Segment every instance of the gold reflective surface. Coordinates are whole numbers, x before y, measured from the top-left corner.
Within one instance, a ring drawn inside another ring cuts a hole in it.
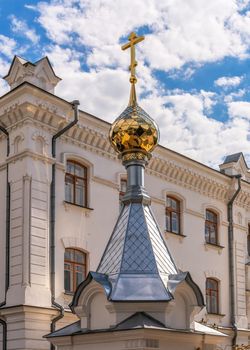
[[[117,152],[121,153],[125,151],[134,150],[142,150],[147,152],[151,152],[158,142],[159,132],[158,134],[158,129],[154,121],[138,106],[132,107],[128,107],[119,118],[115,121],[111,127],[110,132],[110,140],[113,146]]]

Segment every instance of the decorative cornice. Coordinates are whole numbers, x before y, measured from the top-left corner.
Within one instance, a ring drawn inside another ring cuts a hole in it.
[[[190,169],[185,168],[182,166],[177,165],[172,161],[165,159],[164,160],[155,156],[153,160],[149,164],[148,169],[145,171],[150,174],[161,178],[169,182],[174,183],[180,186],[200,193],[210,197],[218,199],[224,202],[226,202],[228,198],[228,185],[214,180],[208,177],[197,173]]]
[[[72,110],[72,105],[66,101],[33,86],[28,84],[25,84],[7,94],[0,99],[0,119],[3,126],[8,127],[9,131],[27,124],[31,125],[49,132],[52,135],[72,119],[73,115]],[[204,195],[222,201],[225,205],[229,199],[230,188],[231,184],[231,178],[195,161],[163,147],[159,146],[155,151],[153,157],[146,170],[147,174],[159,177],[165,181]],[[108,134],[109,124],[99,119],[84,112],[80,111],[79,120],[78,124],[72,128],[60,138],[62,142],[73,144],[96,154],[113,160],[119,162],[115,153],[108,140]],[[250,210],[250,187],[248,183],[244,183],[242,190],[236,200],[236,204]],[[31,155],[37,159],[53,162],[51,158],[29,151]],[[10,158],[13,161],[25,155],[27,151],[22,152],[22,153]]]
[[[28,149],[24,149],[23,151],[19,153],[14,155],[7,158],[6,162],[9,163],[14,163],[19,160],[22,160],[23,158],[30,157],[34,159],[35,160],[40,160],[46,163],[52,164],[56,161],[54,159],[45,155],[43,155],[39,153],[37,153]],[[5,165],[5,164],[1,165],[0,166],[0,170],[2,166]]]

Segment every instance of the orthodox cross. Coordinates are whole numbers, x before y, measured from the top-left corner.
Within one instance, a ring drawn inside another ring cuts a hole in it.
[[[135,84],[137,81],[135,74],[135,69],[137,65],[137,62],[135,58],[135,45],[140,42],[144,40],[144,36],[137,36],[135,32],[132,32],[129,36],[129,42],[125,44],[122,46],[122,50],[127,50],[125,49],[131,48],[131,62],[129,67],[131,74],[130,78],[130,82],[131,84]]]

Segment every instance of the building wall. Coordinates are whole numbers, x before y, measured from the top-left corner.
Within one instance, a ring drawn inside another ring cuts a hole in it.
[[[51,313],[49,263],[49,218],[51,171],[52,163],[56,160],[56,300],[66,306],[72,297],[64,293],[64,251],[68,246],[81,249],[89,254],[89,270],[96,270],[119,213],[119,182],[125,171],[108,142],[108,124],[81,111],[79,123],[57,141],[57,155],[55,160],[51,156],[51,136],[72,118],[72,108],[68,103],[54,96],[29,85],[23,85],[0,99],[0,119],[10,132],[11,153],[7,161],[5,135],[0,136],[0,280],[5,281],[5,205],[6,162],[9,162],[9,179],[11,186],[11,246],[10,287],[7,294],[7,307],[19,305],[28,305],[44,308],[46,322],[52,318]],[[238,185],[229,177],[169,150],[159,146],[155,151],[146,171],[145,183],[152,200],[153,210],[168,246],[179,268],[184,271],[188,270],[205,295],[205,281],[207,277],[213,277],[220,281],[220,315],[206,315],[205,309],[196,320],[225,327],[230,326],[229,293],[227,203]],[[247,328],[249,321],[249,301],[246,289],[250,289],[247,247],[247,233],[250,220],[250,183],[243,182],[241,194],[236,201],[234,209],[236,294],[236,316],[240,328]],[[88,167],[88,208],[82,208],[65,202],[64,190],[65,167],[67,159],[75,159]],[[165,207],[167,194],[174,195],[181,200],[181,236],[165,232]],[[215,247],[205,243],[204,231],[205,213],[206,207],[215,210],[219,218],[219,244],[223,247]],[[4,283],[0,287],[0,303],[4,298]],[[0,315],[4,315],[4,309],[0,310]],[[74,317],[67,316],[69,321]],[[21,311],[16,311],[19,316]]]

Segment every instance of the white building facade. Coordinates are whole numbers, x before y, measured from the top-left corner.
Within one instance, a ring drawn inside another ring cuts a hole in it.
[[[56,96],[54,89],[60,79],[55,74],[47,58],[42,59],[34,64],[15,57],[8,74],[5,78],[12,90],[0,98],[0,259],[0,313],[2,336],[0,345],[5,349],[49,349],[50,344],[43,336],[51,331],[51,322],[60,314],[60,305],[65,315],[53,324],[57,329],[78,319],[67,306],[72,301],[72,294],[78,282],[90,271],[95,271],[109,239],[120,210],[119,197],[126,179],[126,173],[110,144],[108,138],[109,124],[80,110],[78,122],[55,140],[56,148],[52,153],[52,138],[77,116],[72,104]],[[189,271],[202,292],[207,306],[196,315],[195,320],[201,326],[207,326],[228,336],[219,345],[213,339],[205,349],[232,349],[232,343],[247,346],[250,342],[250,260],[249,233],[250,217],[250,175],[242,154],[227,157],[220,172],[158,145],[146,170],[145,184],[152,201],[152,206],[158,223],[177,266],[182,271]],[[136,345],[122,336],[114,348],[147,349],[147,345],[140,343],[140,333]],[[179,329],[188,328],[182,317],[172,318],[171,328]],[[55,221],[53,215],[51,185],[53,170],[55,190]],[[79,261],[75,264],[70,252],[83,252]],[[202,349],[202,335],[195,346],[190,342],[190,349]],[[179,303],[185,309],[185,297]],[[50,236],[54,226],[54,239]],[[233,216],[230,223],[230,207]],[[241,179],[234,176],[241,174]]]

